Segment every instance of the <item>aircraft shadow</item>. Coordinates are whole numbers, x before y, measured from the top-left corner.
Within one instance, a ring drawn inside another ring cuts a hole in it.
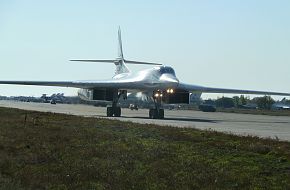
[[[157,119],[158,120],[173,121],[179,121],[194,122],[198,122],[213,123],[217,123],[220,121],[216,120],[206,119],[190,118],[182,118],[170,117],[172,118]],[[123,116],[120,118],[127,118],[142,119],[148,119],[148,120],[151,118],[146,117],[132,116]]]

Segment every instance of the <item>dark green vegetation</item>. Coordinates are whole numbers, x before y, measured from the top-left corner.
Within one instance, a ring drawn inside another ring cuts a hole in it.
[[[269,96],[265,96],[263,97],[255,98],[253,99],[257,104],[258,107],[262,109],[265,109],[270,110],[272,106],[275,102],[274,99],[273,99]]]
[[[280,103],[287,104],[290,102],[284,98],[282,101],[279,101],[275,102],[274,99],[269,96],[257,97],[251,99],[242,95],[239,97],[240,96],[235,96],[231,98],[227,97],[222,97],[215,100],[211,100],[211,99],[203,101],[207,104],[214,105],[215,105],[220,108],[242,108],[248,104],[255,104],[257,108],[264,110],[269,110],[271,109],[273,104],[276,103]]]
[[[214,105],[217,107],[217,111],[219,112],[236,113],[249,114],[262,115],[283,116],[290,116],[290,110],[286,110],[272,109],[272,105],[275,103],[281,103],[289,106],[290,100],[284,99],[280,101],[275,102],[270,96],[256,97],[252,99],[251,99],[242,95],[240,97],[238,96],[234,96],[233,98],[225,97],[218,98],[217,100],[213,100],[209,99],[204,101],[205,104]]]
[[[227,108],[231,108],[235,106],[234,100],[233,98],[223,97],[218,99],[215,101],[216,106],[218,107]]]
[[[184,129],[106,120],[48,113],[32,112],[13,109],[0,108],[0,189],[290,189],[290,143],[252,137],[241,137],[209,131],[202,131],[191,129]]]
[[[233,113],[248,114],[261,115],[278,116],[290,116],[290,110],[270,110],[252,109],[247,109],[229,108],[217,108],[217,112]]]

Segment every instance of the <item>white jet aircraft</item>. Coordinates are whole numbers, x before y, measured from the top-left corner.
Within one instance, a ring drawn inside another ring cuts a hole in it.
[[[79,97],[85,100],[104,101],[111,101],[113,106],[107,107],[107,117],[121,117],[121,108],[117,106],[118,102],[121,97],[125,99],[127,98],[127,93],[134,92],[141,92],[152,98],[155,104],[155,108],[149,110],[149,118],[156,119],[164,119],[164,109],[161,108],[162,103],[169,104],[189,104],[189,97],[190,93],[220,93],[243,94],[279,95],[284,96],[290,96],[290,93],[274,92],[259,91],[235,89],[215,88],[188,84],[180,82],[176,76],[174,69],[171,67],[156,63],[152,63],[128,60],[124,59],[122,47],[121,34],[120,27],[118,31],[119,51],[117,59],[107,60],[71,60],[71,61],[94,62],[114,63],[116,67],[115,75],[110,80],[84,81],[0,81],[0,84],[34,85],[49,86],[71,87],[80,88],[78,93]],[[143,70],[134,74],[127,68],[126,64],[136,64],[159,65],[149,69]]]

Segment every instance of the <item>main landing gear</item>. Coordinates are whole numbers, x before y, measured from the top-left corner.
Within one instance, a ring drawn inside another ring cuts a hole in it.
[[[120,117],[121,115],[121,108],[116,106],[111,106],[113,107],[107,107],[107,117],[114,117],[112,116],[116,117]]]
[[[149,118],[152,119],[164,119],[164,109],[159,108],[161,107],[162,95],[162,94],[163,93],[159,92],[154,93],[153,91],[153,98],[155,106],[155,108],[154,109],[150,109],[149,112]]]
[[[164,119],[164,109],[158,109],[154,108],[156,109],[150,109],[149,112],[149,118],[152,119]]]
[[[125,91],[120,91],[119,95],[117,90],[113,95],[113,98],[112,107],[107,107],[107,117],[120,117],[121,115],[121,108],[118,106],[117,106],[119,98],[120,98],[122,95],[124,99],[127,99],[127,92]]]

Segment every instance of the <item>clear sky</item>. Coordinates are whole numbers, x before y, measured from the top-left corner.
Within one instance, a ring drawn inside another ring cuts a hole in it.
[[[111,59],[117,57],[117,29],[120,24],[122,31],[123,46],[125,58],[135,60],[157,62],[174,67],[179,79],[188,83],[215,87],[290,92],[290,0],[283,0],[198,0],[179,1],[167,0],[155,1],[151,0],[141,1],[125,0],[119,1],[59,0],[42,1],[34,0],[2,0],[0,4],[0,80],[88,80],[106,79],[112,77],[115,68],[113,64],[74,63],[67,60],[72,59]],[[39,87],[0,85],[0,95],[22,95],[39,96],[44,93],[63,92],[67,95],[75,95],[77,90],[70,88]],[[147,66],[129,66],[133,72]]]

